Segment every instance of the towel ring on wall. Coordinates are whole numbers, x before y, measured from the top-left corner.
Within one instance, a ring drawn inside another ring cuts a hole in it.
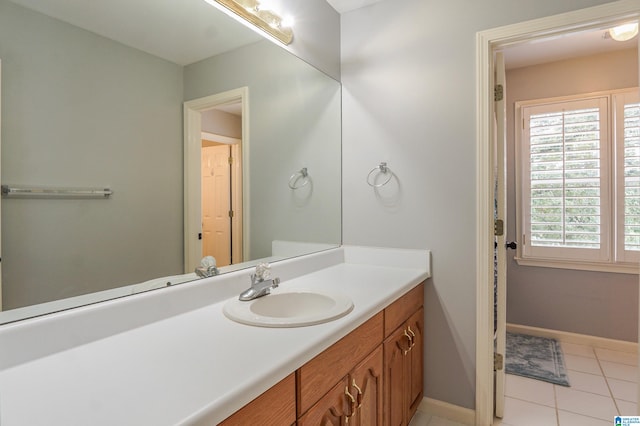
[[[368,185],[372,187],[377,188],[381,187],[387,184],[391,180],[393,173],[387,166],[387,162],[381,162],[378,166],[372,169],[367,176],[366,180]],[[375,184],[375,178],[379,173],[384,174],[389,174],[388,178],[384,181],[378,184]],[[373,180],[371,178],[375,171],[379,172],[373,176]]]
[[[300,188],[308,184],[310,180],[306,166],[299,171],[292,174],[289,180],[288,185],[290,189],[295,190]],[[303,180],[302,184],[296,186],[296,183],[302,178]]]

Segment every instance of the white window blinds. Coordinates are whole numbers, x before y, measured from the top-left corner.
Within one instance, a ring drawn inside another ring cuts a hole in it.
[[[608,137],[607,126],[608,102],[606,97],[593,98],[523,107],[524,184],[523,207],[525,213],[524,242],[524,255],[553,258],[602,260],[607,258],[609,215],[605,207],[609,203],[608,178]]]

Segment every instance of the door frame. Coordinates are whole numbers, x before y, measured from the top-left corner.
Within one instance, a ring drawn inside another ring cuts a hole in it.
[[[611,3],[478,32],[476,36],[476,210],[476,379],[475,426],[484,426],[491,425],[493,421],[493,394],[494,390],[493,375],[493,292],[494,192],[494,155],[493,94],[494,78],[493,55],[495,49],[519,42],[564,34],[578,30],[601,28],[624,19],[639,19],[640,15],[637,0],[621,0]]]
[[[202,128],[201,113],[220,105],[240,100],[242,115],[242,180],[243,184],[242,197],[242,204],[244,213],[250,211],[250,192],[249,163],[250,141],[249,122],[249,87],[239,88],[193,100],[184,102],[183,108],[184,120],[184,146],[183,150],[184,164],[184,273],[192,272],[201,260],[202,250],[198,235],[201,231],[201,178],[200,174],[201,162]],[[248,250],[250,246],[250,222],[244,218],[242,224],[243,258],[248,258]]]

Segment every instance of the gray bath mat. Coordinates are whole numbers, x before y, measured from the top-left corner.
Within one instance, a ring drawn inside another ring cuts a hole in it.
[[[557,340],[548,338],[511,333],[507,333],[506,342],[506,373],[537,379],[556,384],[566,386],[570,386],[566,370],[564,363],[564,359],[560,344]]]

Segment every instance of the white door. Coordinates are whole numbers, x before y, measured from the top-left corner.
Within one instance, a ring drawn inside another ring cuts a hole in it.
[[[502,222],[502,232],[496,232],[495,241],[496,270],[495,307],[495,352],[498,357],[502,356],[502,366],[495,369],[495,416],[502,419],[504,412],[505,394],[505,380],[504,359],[506,344],[506,215],[507,211],[506,202],[506,84],[504,60],[502,52],[497,52],[495,62],[495,70],[496,74],[495,83],[496,88],[495,93],[495,122],[496,130],[495,151],[497,155],[496,162],[496,201],[495,205],[496,211],[496,220]]]
[[[230,148],[227,144],[202,147],[202,182],[201,186],[202,192],[201,198],[202,202],[202,256],[213,256],[216,260],[217,266],[228,266],[231,262],[231,192],[230,169]]]

